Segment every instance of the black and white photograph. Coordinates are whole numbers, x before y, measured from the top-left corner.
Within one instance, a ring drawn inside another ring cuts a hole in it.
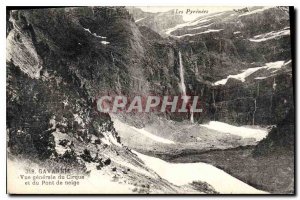
[[[8,194],[90,194],[175,195],[295,195],[296,172],[295,83],[295,11],[293,6],[196,6],[75,6],[53,7],[6,7],[6,44],[5,48],[6,62],[6,137],[6,180]]]

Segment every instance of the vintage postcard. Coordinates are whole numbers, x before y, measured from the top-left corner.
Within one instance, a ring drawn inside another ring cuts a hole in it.
[[[7,189],[8,194],[214,194],[295,194],[295,158],[294,45],[294,7],[275,6],[271,7],[225,7],[189,6],[183,7],[107,7],[95,6],[91,7],[59,7],[53,8],[39,7],[7,7],[6,32],[6,93]]]

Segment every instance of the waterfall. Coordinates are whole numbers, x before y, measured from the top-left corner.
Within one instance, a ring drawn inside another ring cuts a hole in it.
[[[212,89],[212,93],[213,103],[214,108],[216,108],[215,95],[214,89]],[[214,121],[216,121],[215,117],[216,113],[216,109],[214,112]]]
[[[111,51],[111,55],[113,64],[115,64],[115,59]]]
[[[184,96],[186,96],[186,88],[184,80],[184,74],[182,60],[181,52],[179,50],[179,56],[180,72],[180,85],[183,97]]]
[[[187,96],[186,93],[186,87],[184,79],[184,71],[182,61],[182,56],[180,50],[179,52],[179,56],[180,72],[180,87],[182,92],[182,96]],[[192,105],[190,108],[190,120],[193,124],[194,123],[194,119],[193,114]],[[187,100],[185,99],[184,99],[185,101]]]
[[[194,116],[193,111],[191,106],[190,111],[190,122],[193,123],[194,123],[194,119],[193,114]]]
[[[273,87],[274,92],[276,90],[276,86],[277,86],[275,77],[274,76]]]
[[[254,100],[254,110],[252,118],[252,125],[255,125],[255,113],[257,109],[256,98]]]

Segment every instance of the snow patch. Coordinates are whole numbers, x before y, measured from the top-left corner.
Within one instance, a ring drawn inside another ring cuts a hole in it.
[[[263,67],[269,70],[272,69],[279,69],[286,64],[285,63],[284,61],[276,61],[278,62],[274,62],[266,63],[267,64]]]
[[[64,194],[100,194],[98,193],[107,194],[133,194],[132,190],[136,187],[127,183],[117,182],[113,180],[113,175],[103,172],[103,170],[96,170],[96,163],[86,163],[87,168],[91,171],[89,176],[85,176],[85,178],[80,181],[80,184],[75,187],[60,187],[56,185],[47,185],[47,187],[41,187],[41,185],[32,185],[29,187],[24,187],[24,182],[20,180],[20,175],[24,175],[27,169],[33,169],[37,171],[43,167],[27,160],[22,160],[20,159],[16,160],[8,159],[7,161],[8,177],[9,175],[8,183],[11,193],[34,194],[32,193],[41,194],[47,194],[51,193]],[[72,173],[69,175],[82,175],[77,173]]]
[[[55,121],[56,117],[55,116],[51,116],[53,117],[49,120],[49,124],[53,126],[50,128],[55,129],[57,124],[56,123],[56,119]]]
[[[223,30],[224,29],[210,29],[206,30],[206,31],[193,34],[186,34],[179,36],[171,36],[173,37],[180,38],[188,36],[192,36],[204,34],[214,32],[219,32]]]
[[[170,35],[173,32],[178,29],[180,29],[186,27],[194,26],[198,24],[203,23],[210,21],[211,20],[203,19],[199,19],[201,20],[192,21],[177,25],[175,27],[167,29],[166,34]]]
[[[105,39],[108,37],[101,36],[96,34],[97,33],[92,33],[89,28],[84,28],[84,30],[88,32],[94,36],[98,38]]]
[[[101,43],[105,45],[110,44],[110,42],[105,41],[101,41]]]
[[[275,69],[280,69],[283,65],[284,67],[284,61],[278,61],[274,62],[267,63],[263,66],[261,67],[249,68],[245,70],[241,73],[240,74],[232,75],[227,76],[227,78],[220,80],[214,83],[213,85],[225,85],[227,83],[228,79],[232,78],[242,81],[240,82],[245,82],[245,78],[257,71],[261,69],[268,69],[266,70]]]
[[[79,125],[84,126],[84,123],[82,118],[77,114],[73,114],[75,120]]]
[[[122,147],[122,146],[116,139],[110,131],[105,131],[107,132],[102,132],[102,133],[104,137],[100,138],[101,142],[105,144],[110,146],[110,145],[114,144],[113,145],[120,147]],[[100,128],[99,127],[99,132],[101,132]]]
[[[204,163],[170,163],[162,160],[158,158],[151,157],[137,152],[135,151],[131,151],[134,153],[150,168],[156,172],[160,176],[170,182],[178,186],[186,185],[191,183],[194,181],[200,181],[205,182],[209,184],[217,191],[223,194],[267,194],[264,191],[258,190],[235,178],[223,171],[211,165]]]
[[[268,133],[267,129],[259,128],[240,127],[235,126],[225,123],[217,121],[211,121],[207,124],[205,124],[201,125],[201,126],[214,130],[224,133],[228,133],[230,134],[239,136],[243,138],[255,138],[257,142],[258,141],[259,141],[266,137]]]
[[[117,146],[122,147],[122,145],[118,142],[117,141],[115,137],[113,136],[111,132],[108,132],[105,134],[108,140],[113,144]]]
[[[68,99],[66,99],[63,101],[64,107],[65,107],[69,105]]]
[[[147,17],[143,17],[145,18],[142,18],[135,20],[135,24],[136,23],[138,22],[141,21]]]
[[[133,127],[131,128],[138,132],[149,138],[150,138],[155,141],[162,143],[169,144],[174,144],[176,143],[172,141],[161,137],[155,135],[145,130],[144,128],[140,129],[136,128],[137,127]]]
[[[89,28],[83,28],[84,30],[88,32],[92,35],[98,38],[102,39],[106,39],[107,37],[102,36],[95,34],[97,33],[92,33]],[[106,41],[101,41],[101,43],[105,45],[110,44],[110,42]]]
[[[135,166],[130,163],[114,159],[115,158],[111,158],[111,160],[123,166],[131,169],[135,171],[140,174],[142,174],[149,177],[156,178],[158,178],[154,176],[154,175],[147,171],[141,168],[139,168]]]
[[[241,81],[244,82],[246,77],[247,77],[258,70],[262,68],[261,67],[258,67],[254,68],[249,68],[247,69],[243,72],[239,74],[235,75],[230,75],[225,79],[220,80],[214,83],[214,85],[225,85],[227,83],[228,79],[233,78]]]
[[[179,29],[186,27],[194,26],[203,23],[201,24],[208,22],[212,20],[211,18],[218,16],[223,14],[225,12],[219,12],[221,13],[216,13],[216,14],[203,17],[199,18],[201,19],[198,18],[194,20],[177,25],[175,27],[167,29],[166,32],[167,35],[169,35],[176,30]]]
[[[250,38],[249,41],[254,42],[261,42],[269,40],[278,38],[286,35],[290,35],[290,30],[288,29],[289,30],[285,30],[277,31],[278,32],[272,31],[267,33],[254,36],[254,38]]]
[[[68,147],[66,148],[62,146],[59,143],[61,142],[59,141],[66,138],[65,134],[62,133],[56,130],[56,131],[51,134],[54,136],[55,145],[55,149],[58,154],[62,155],[68,150],[72,150]]]
[[[195,30],[203,28],[206,28],[214,24],[215,23],[211,23],[209,24],[197,27],[191,28],[188,29],[190,30]]]
[[[283,65],[285,66],[292,62],[292,60],[290,60]]]
[[[211,18],[218,16],[223,14],[225,12],[221,12],[213,15],[208,15],[210,16],[203,17],[200,19],[198,18],[194,20],[188,22],[182,23],[184,24],[179,24],[172,28],[170,28],[166,30],[166,34],[169,35],[176,30],[181,28],[193,26],[201,24],[208,22],[212,20]]]
[[[271,7],[263,7],[265,8],[258,9],[248,12],[247,12],[243,14],[239,15],[239,17],[244,16],[251,15],[257,13],[262,12],[268,9],[273,8]]]
[[[202,19],[194,21],[195,22],[191,22],[190,21],[189,26],[193,26],[198,24],[202,24],[210,21],[213,19],[203,19],[202,17]]]
[[[106,138],[101,138],[101,140],[100,138],[101,142],[105,144],[110,146],[111,144],[111,142]]]
[[[253,79],[259,80],[262,80],[268,78],[266,77],[257,77]]]

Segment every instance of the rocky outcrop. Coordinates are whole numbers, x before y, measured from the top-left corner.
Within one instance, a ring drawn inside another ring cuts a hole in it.
[[[277,126],[274,126],[266,138],[259,142],[259,143],[256,147],[255,151],[252,153],[256,156],[263,155],[269,155],[273,153],[279,154],[279,155],[287,153],[291,157],[295,156],[294,155],[295,143],[295,128],[294,124],[295,118],[295,114],[293,109],[290,109],[287,113],[284,119],[279,122]]]
[[[116,73],[114,77],[107,74],[112,74],[111,70],[130,70],[126,62],[129,62],[128,54],[132,58],[139,56],[142,51],[137,48],[139,45],[138,30],[130,20],[130,16],[127,11],[122,8],[62,8],[58,9],[44,9],[11,11],[8,17],[14,28],[8,30],[7,43],[7,127],[9,138],[9,146],[12,153],[19,154],[26,153],[35,155],[44,160],[55,154],[55,142],[54,133],[59,132],[76,138],[82,142],[89,142],[91,137],[95,136],[100,138],[109,137],[102,134],[107,131],[111,136],[108,140],[114,138],[119,144],[119,139],[108,114],[98,114],[94,107],[93,100],[99,92],[106,91],[117,92],[119,88],[116,79],[120,82],[129,82],[126,73]],[[112,30],[124,27],[122,32]],[[120,54],[120,49],[124,50],[127,54]],[[114,22],[105,22],[108,18]],[[106,27],[97,27],[98,23]],[[24,148],[25,140],[28,147]],[[131,25],[128,29],[127,24]],[[137,33],[133,33],[135,29]]]

